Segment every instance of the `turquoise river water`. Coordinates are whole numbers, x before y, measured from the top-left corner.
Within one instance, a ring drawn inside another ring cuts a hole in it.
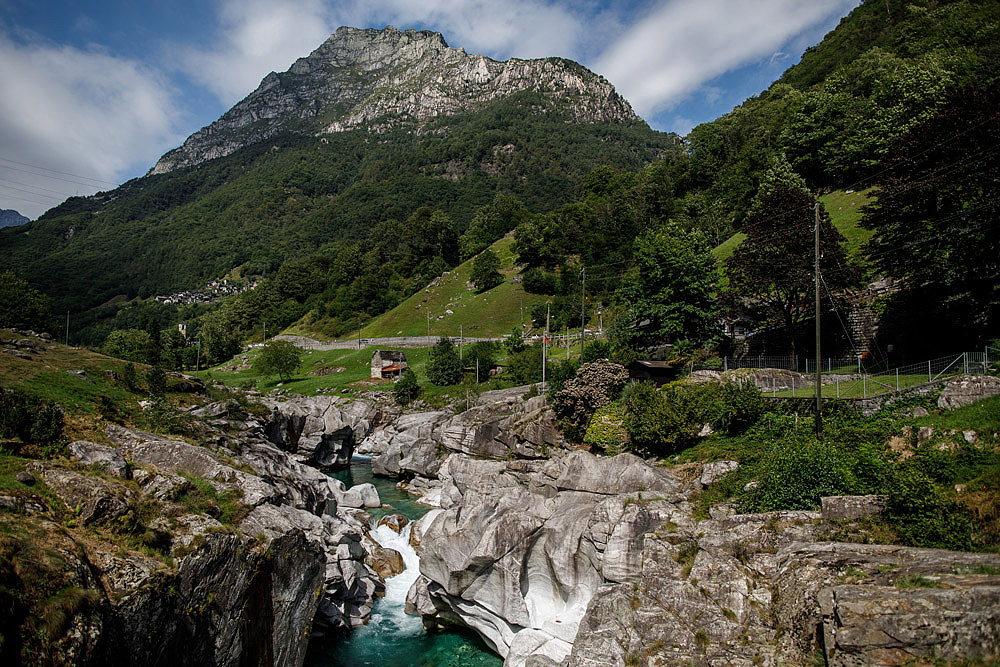
[[[386,596],[376,602],[369,625],[355,629],[350,635],[310,640],[305,667],[501,667],[503,660],[490,651],[477,636],[470,632],[445,631],[429,633],[423,630],[420,618],[405,615],[403,611],[406,592],[416,577],[419,561],[408,542],[409,529],[401,537],[383,526],[372,535],[381,545],[401,551],[407,571],[386,581]],[[369,482],[376,486],[383,504],[383,509],[372,511],[377,516],[398,512],[412,519],[418,518],[431,509],[413,501],[413,497],[396,488],[394,480],[373,477],[369,460],[358,456],[350,468],[331,474],[349,486]]]

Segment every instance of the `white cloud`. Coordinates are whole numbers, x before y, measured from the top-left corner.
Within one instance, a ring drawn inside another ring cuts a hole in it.
[[[648,115],[671,107],[706,81],[740,66],[771,56],[796,35],[834,15],[841,15],[857,4],[857,0],[816,0],[804,3],[799,0],[771,0],[767,2],[747,2],[743,0],[666,0],[648,14],[636,20],[594,64],[594,69],[605,75],[632,104],[640,115]]]
[[[263,77],[271,71],[286,71],[297,58],[307,55],[324,41],[330,33],[324,2],[317,0],[224,0],[219,7],[220,30],[215,45],[208,48],[188,45],[174,46],[179,68],[214,94],[227,106],[237,102],[255,89]]]
[[[33,218],[65,198],[59,195],[89,194],[107,188],[143,164],[149,165],[166,149],[178,143],[181,138],[175,131],[175,122],[179,114],[169,85],[160,75],[138,63],[96,52],[38,42],[20,42],[0,33],[0,123],[0,190],[0,207],[16,209]],[[24,165],[40,165],[48,172]]]

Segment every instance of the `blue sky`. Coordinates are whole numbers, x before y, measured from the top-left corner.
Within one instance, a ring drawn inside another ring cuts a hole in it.
[[[146,172],[162,153],[182,143],[186,136],[210,123],[254,89],[268,71],[285,71],[297,57],[306,56],[340,25],[429,29],[442,32],[450,45],[497,59],[560,56],[576,60],[609,79],[653,128],[685,134],[697,123],[712,120],[766,87],[839,22],[860,0],[505,0],[150,0],[143,2],[116,0],[0,0],[0,208],[13,208],[32,218],[71,195],[104,190]]]

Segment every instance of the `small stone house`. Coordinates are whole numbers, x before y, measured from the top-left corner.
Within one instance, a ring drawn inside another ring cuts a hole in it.
[[[377,350],[374,354],[371,361],[371,378],[398,380],[401,375],[403,370],[407,367],[407,361],[405,353],[401,351],[391,350]]]

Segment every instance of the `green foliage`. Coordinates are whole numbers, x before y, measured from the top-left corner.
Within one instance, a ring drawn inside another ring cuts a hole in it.
[[[686,232],[675,225],[668,225],[657,231],[649,231],[635,239],[632,266],[625,276],[617,294],[618,301],[627,309],[624,316],[630,326],[622,331],[633,345],[648,345],[653,343],[688,339],[699,342],[708,339],[715,312],[715,296],[717,276],[715,261],[703,236],[696,232]]]
[[[46,295],[35,289],[27,282],[10,270],[0,272],[0,328],[29,329],[44,331],[52,326],[51,301]]]
[[[522,333],[520,329],[516,327],[511,334],[505,337],[503,343],[505,349],[509,355],[514,355],[524,351],[526,347]]]
[[[417,399],[420,395],[421,391],[416,374],[412,369],[408,367],[403,372],[399,380],[394,384],[393,391],[394,397],[397,403],[401,405],[406,405]]]
[[[787,336],[789,355],[794,357],[796,336],[814,310],[815,270],[814,230],[815,226],[814,200],[811,196],[797,188],[780,185],[759,197],[759,208],[750,215],[743,228],[746,238],[725,262],[728,285],[725,297],[732,311],[750,315],[764,326],[779,328]],[[819,214],[820,236],[820,267],[825,283],[831,294],[851,284],[854,276],[848,267],[843,244],[845,239],[832,225],[826,211],[820,208]]]
[[[617,403],[611,403],[597,409],[592,416],[583,439],[584,444],[600,449],[609,455],[614,455],[625,450],[628,437],[624,424],[624,416],[621,405]]]
[[[477,293],[481,293],[495,287],[503,282],[503,276],[499,273],[500,261],[496,254],[487,248],[477,256],[473,264],[471,281],[476,287]]]
[[[897,303],[905,303],[905,315],[891,327],[896,344],[920,351],[920,338],[948,338],[953,344],[970,346],[984,343],[1000,324],[1000,267],[995,260],[1000,254],[1000,230],[995,222],[1000,210],[1000,184],[988,175],[1000,171],[1000,157],[994,147],[1000,142],[1000,84],[995,83],[985,90],[968,89],[958,92],[936,116],[916,126],[899,140],[881,166],[884,170],[874,203],[865,210],[862,225],[875,232],[865,251],[875,267],[910,287],[910,293],[897,296]],[[918,338],[911,330],[916,321],[931,323],[932,331],[923,330]]]
[[[475,373],[478,368],[478,375],[475,382],[479,382],[484,379],[488,379],[490,370],[495,366],[501,348],[500,344],[488,341],[480,341],[464,348],[463,354],[462,363],[465,368],[471,368]]]
[[[122,381],[129,390],[136,393],[140,388],[137,370],[135,365],[133,363],[129,363],[124,366],[121,375]]]
[[[236,489],[220,492],[207,480],[201,477],[181,472],[181,476],[190,483],[191,487],[187,489],[177,498],[177,502],[190,513],[202,513],[211,516],[227,526],[238,526],[252,508],[245,505],[241,502],[242,492]]]
[[[520,352],[508,356],[506,374],[518,385],[540,382],[542,378],[542,367],[543,353],[541,345],[537,344],[525,348]]]
[[[752,381],[725,382],[721,387],[721,399],[723,407],[713,425],[724,430],[730,435],[739,435],[745,432],[759,420],[767,408],[765,401],[760,391]]]
[[[553,408],[560,427],[569,439],[580,442],[586,433],[591,417],[596,410],[617,399],[622,389],[628,381],[628,371],[623,367],[607,360],[601,360],[581,365],[574,378],[565,381],[562,391],[558,391],[553,402]]]
[[[629,449],[637,453],[661,457],[669,455],[695,442],[698,434],[705,424],[717,422],[724,409],[720,385],[710,384],[697,385],[673,384],[665,385],[658,390],[653,384],[644,382],[629,384],[623,393],[622,402],[626,428],[630,440]]]
[[[277,375],[280,381],[285,382],[298,370],[301,363],[302,351],[289,341],[272,339],[265,343],[254,360],[253,365],[254,372],[261,376],[270,376]]]
[[[166,392],[166,375],[162,368],[155,366],[151,366],[146,373],[146,383],[151,397],[163,397]]]
[[[840,495],[864,495],[878,492],[891,474],[891,467],[880,448],[869,445],[849,446],[837,443],[828,438],[823,441],[808,439],[799,441],[788,439],[776,441],[755,468],[757,485],[744,493],[740,505],[747,512],[759,512],[780,509],[814,509],[819,507],[821,497]]]
[[[458,383],[462,377],[462,364],[456,349],[449,339],[442,336],[430,351],[426,371],[428,380],[433,384],[440,386],[452,385]]]
[[[140,329],[127,329],[125,330],[116,330],[109,333],[102,347],[102,352],[107,355],[138,363],[146,363],[151,340],[148,332]]]
[[[0,437],[9,438],[18,438],[23,444],[36,444],[44,446],[54,445],[61,440],[64,426],[64,412],[59,405],[52,403],[44,403],[35,397],[17,389],[0,389]]]
[[[602,359],[610,359],[612,355],[611,350],[611,343],[601,340],[596,340],[587,344],[582,353],[581,358],[581,363],[588,363]]]

